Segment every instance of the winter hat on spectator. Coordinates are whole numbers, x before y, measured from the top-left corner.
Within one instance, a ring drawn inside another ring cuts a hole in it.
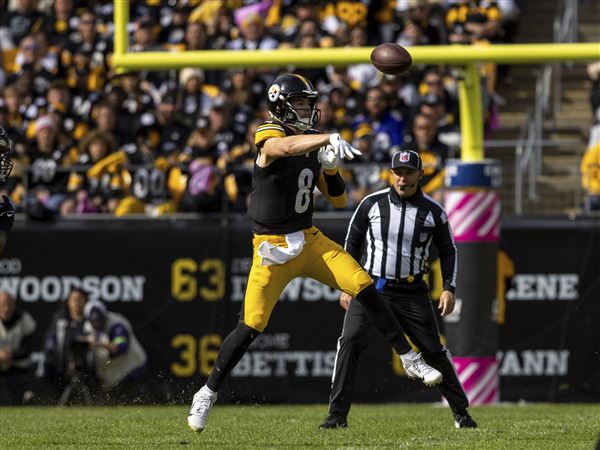
[[[196,77],[200,79],[200,83],[204,81],[204,72],[202,69],[190,68],[185,68],[180,71],[179,80],[180,86],[184,87],[191,78]]]
[[[96,300],[92,300],[87,302],[84,308],[84,317],[89,320],[94,320],[101,316],[105,316],[107,312],[105,305],[101,302]]]
[[[56,125],[50,116],[43,116],[39,118],[38,118],[36,122],[36,133],[38,133],[43,130],[49,128],[55,130],[56,130]]]

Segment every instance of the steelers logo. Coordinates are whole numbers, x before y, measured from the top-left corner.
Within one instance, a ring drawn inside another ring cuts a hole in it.
[[[278,99],[280,92],[280,86],[277,84],[273,84],[269,89],[268,94],[268,98],[270,102],[274,102]]]

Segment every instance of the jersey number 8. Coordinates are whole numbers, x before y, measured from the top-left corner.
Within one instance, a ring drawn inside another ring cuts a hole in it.
[[[307,210],[310,203],[310,189],[312,185],[313,177],[313,173],[310,169],[306,168],[300,172],[298,180],[298,186],[299,190],[296,196],[295,207],[295,211],[299,214],[303,213]]]

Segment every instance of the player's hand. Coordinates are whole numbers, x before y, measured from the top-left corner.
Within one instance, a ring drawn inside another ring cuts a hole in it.
[[[448,291],[443,291],[440,297],[438,308],[442,316],[446,316],[452,313],[455,307],[455,295]]]
[[[14,210],[14,206],[11,201],[6,195],[2,195],[2,199],[0,203],[0,230],[7,232],[12,228],[14,221],[14,216],[15,212]]]
[[[326,146],[322,147],[318,150],[318,159],[324,169],[334,169],[337,167],[337,163],[338,159],[336,154],[331,144]]]
[[[333,150],[339,160],[344,159],[352,160],[354,157],[362,154],[360,151],[353,147],[346,141],[343,139],[339,133],[334,133],[330,135],[330,143],[333,148]]]
[[[340,301],[339,299],[340,305],[344,310],[347,310],[351,301],[352,301],[352,296],[343,292],[342,292],[340,296]]]

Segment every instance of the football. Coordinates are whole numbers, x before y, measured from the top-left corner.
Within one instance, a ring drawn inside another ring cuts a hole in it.
[[[394,43],[383,43],[374,48],[370,56],[372,64],[380,71],[389,75],[399,75],[408,71],[412,65],[412,58],[410,54],[406,49],[399,45]]]

